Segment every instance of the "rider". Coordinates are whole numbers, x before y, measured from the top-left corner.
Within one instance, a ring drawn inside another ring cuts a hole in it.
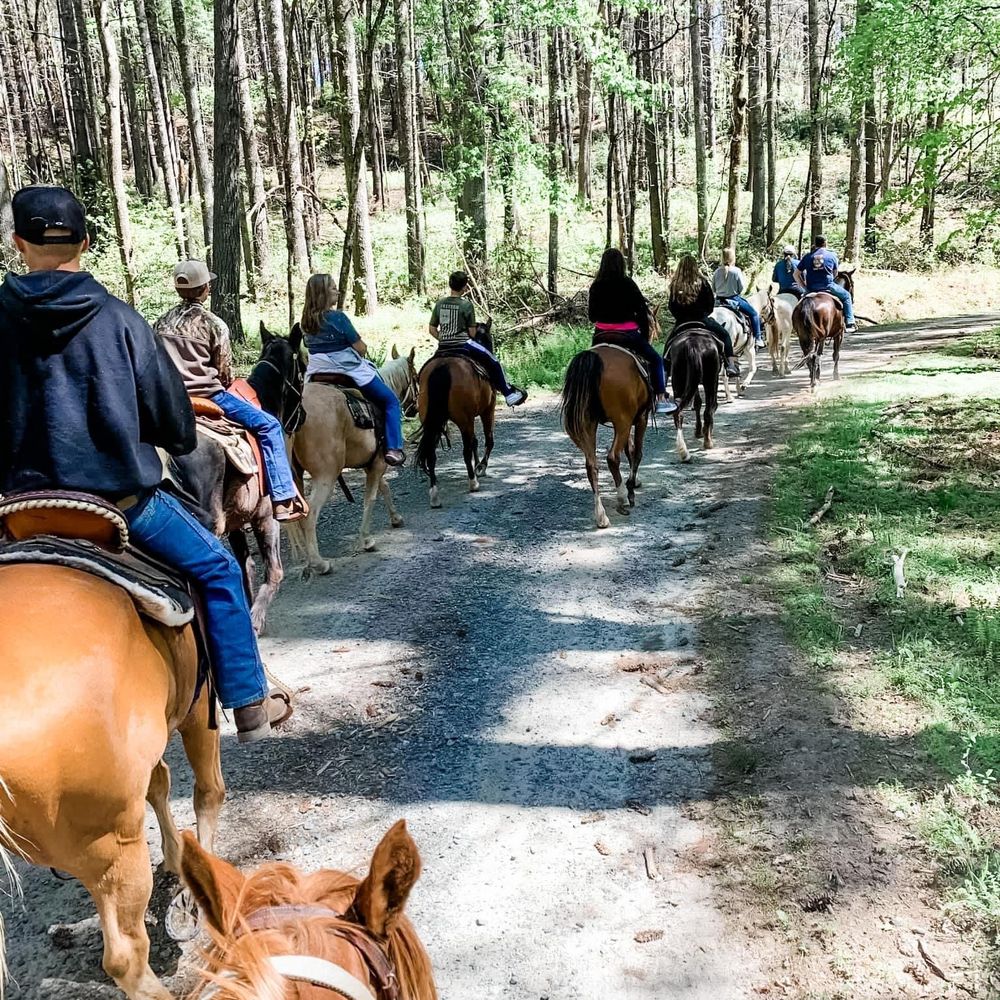
[[[222,409],[226,417],[256,436],[259,442],[275,519],[284,522],[300,520],[307,513],[304,502],[298,497],[288,459],[283,430],[279,419],[226,390],[233,381],[230,331],[224,322],[205,307],[215,276],[202,261],[188,259],[174,267],[174,286],[181,301],[154,324],[154,329],[181,375],[189,395],[208,398]]]
[[[527,395],[525,391],[509,383],[500,361],[482,344],[476,340],[476,325],[474,304],[467,296],[469,281],[465,272],[455,271],[449,277],[449,295],[439,300],[434,306],[429,324],[429,333],[439,344],[439,349],[460,349],[466,351],[471,359],[483,367],[489,375],[491,384],[496,391],[501,393],[509,406],[518,406],[525,402]]]
[[[680,259],[671,281],[668,308],[675,321],[674,330],[668,338],[664,350],[665,365],[670,341],[677,330],[684,324],[697,324],[708,329],[723,343],[726,374],[739,379],[740,371],[735,359],[730,332],[711,315],[715,307],[715,297],[711,285],[701,272],[696,259],[688,253]]]
[[[837,298],[843,304],[846,333],[852,333],[856,331],[852,297],[849,291],[836,282],[839,269],[839,261],[835,254],[827,248],[827,238],[821,235],[815,238],[812,251],[800,260],[796,275],[796,279],[807,288],[809,292],[826,292]]]
[[[368,348],[345,313],[336,307],[339,293],[335,280],[328,274],[314,274],[308,279],[300,324],[310,355],[306,378],[318,373],[336,373],[350,378],[365,397],[385,412],[386,464],[399,467],[406,461],[403,447],[402,414],[399,400],[394,391],[383,381],[374,365],[367,358]]]
[[[632,278],[627,275],[624,256],[617,248],[611,247],[603,253],[597,274],[589,290],[588,315],[594,326],[593,344],[606,343],[619,343],[644,359],[648,365],[655,395],[655,413],[661,415],[676,411],[676,404],[667,398],[663,360],[651,343],[649,304]]]
[[[772,283],[777,284],[779,288],[779,294],[789,294],[799,299],[805,294],[805,290],[795,276],[800,264],[796,256],[795,246],[786,245],[782,251],[782,256],[775,264],[772,276]]]
[[[743,295],[747,287],[747,282],[741,270],[735,265],[736,257],[734,248],[726,248],[723,252],[723,263],[715,270],[712,281],[714,293],[721,304],[726,305],[745,315],[750,322],[757,348],[765,346],[759,312]]]
[[[233,709],[241,743],[262,739],[292,711],[269,695],[239,568],[233,556],[171,495],[161,490],[162,466],[157,447],[177,456],[192,451],[197,443],[193,413],[180,376],[145,320],[81,269],[81,257],[89,245],[83,207],[65,188],[33,186],[19,190],[12,200],[15,243],[30,273],[23,275],[8,273],[0,289],[0,486],[2,494],[48,489],[84,491],[116,503],[127,519],[133,540],[143,549],[191,577],[201,591],[218,694],[224,707]]]

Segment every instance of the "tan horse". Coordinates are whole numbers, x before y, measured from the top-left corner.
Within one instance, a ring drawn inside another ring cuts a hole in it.
[[[375,850],[367,876],[362,880],[341,871],[328,870],[307,875],[286,864],[269,864],[247,877],[201,848],[190,834],[184,834],[183,875],[207,921],[213,944],[191,1000],[265,1000],[294,996],[301,1000],[377,1000],[436,1000],[437,992],[428,955],[403,910],[421,869],[420,855],[402,820],[392,827]]]
[[[179,729],[195,775],[195,804],[200,842],[211,848],[225,791],[220,766],[219,733],[209,729],[207,693],[192,707],[197,677],[197,651],[191,627],[169,628],[140,617],[124,590],[78,570],[52,565],[6,565],[0,568],[0,702],[11,709],[0,731],[0,773],[7,792],[0,791],[0,824],[8,828],[10,845],[25,861],[66,871],[81,881],[95,902],[104,934],[103,968],[131,1000],[171,1000],[148,965],[149,943],[144,918],[154,883],[145,834],[145,804],[148,798],[159,820],[166,869],[180,874],[181,844],[169,808],[170,773],[162,758],[170,734]]]
[[[569,364],[563,389],[562,412],[564,426],[569,436],[584,455],[588,477],[594,496],[594,517],[597,528],[607,528],[610,523],[600,496],[596,450],[598,424],[610,422],[615,433],[607,454],[607,462],[617,488],[617,511],[627,516],[635,503],[635,491],[648,415],[653,403],[652,392],[640,373],[635,357],[622,348],[607,344],[596,346],[577,354]],[[623,484],[620,466],[623,451],[627,456],[630,467],[629,479]]]
[[[334,491],[345,469],[365,469],[366,477],[359,540],[363,551],[374,551],[375,543],[371,533],[371,517],[376,494],[380,493],[385,501],[392,527],[400,527],[405,522],[393,503],[391,492],[384,478],[387,467],[374,430],[357,428],[343,392],[336,386],[308,381],[301,397],[306,420],[292,438],[293,463],[308,472],[312,481],[309,516],[304,520],[286,528],[294,552],[306,561],[306,573],[328,574],[332,567],[331,562],[320,555],[317,534],[317,522],[322,509]],[[407,356],[397,356],[380,370],[380,376],[404,399],[415,399],[414,352]],[[292,340],[296,337],[297,326],[292,332]]]

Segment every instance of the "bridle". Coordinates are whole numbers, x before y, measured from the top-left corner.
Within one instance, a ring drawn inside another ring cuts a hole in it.
[[[268,955],[268,961],[277,974],[290,982],[304,983],[322,988],[345,1000],[401,1000],[401,991],[394,965],[380,942],[359,924],[351,921],[353,907],[344,914],[324,906],[303,904],[266,907],[253,912],[241,924],[236,937],[264,930],[275,930],[290,922],[317,918],[337,921],[325,930],[328,935],[345,941],[360,953],[367,967],[374,989],[334,962],[313,956],[299,955]],[[218,994],[218,986],[203,995],[206,1000]]]
[[[297,352],[293,352],[291,380],[281,368],[267,357],[263,357],[257,362],[257,367],[263,366],[269,368],[277,374],[281,380],[283,389],[282,404],[282,411],[286,412],[288,408],[285,404],[285,394],[291,394],[295,401],[295,405],[281,422],[285,434],[292,434],[300,428],[305,418],[302,399],[303,395],[301,373],[301,361]]]
[[[407,360],[407,378],[405,391],[400,399],[400,404],[404,414],[410,415],[416,411],[418,393],[419,389],[416,373],[411,364]]]

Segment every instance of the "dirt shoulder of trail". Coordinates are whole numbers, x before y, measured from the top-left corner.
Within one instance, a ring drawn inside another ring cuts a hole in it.
[[[720,497],[719,528],[731,527],[730,544],[715,565],[713,599],[701,625],[715,723],[725,737],[716,746],[717,795],[700,810],[715,832],[691,861],[719,878],[719,898],[734,936],[746,942],[757,963],[756,977],[748,985],[750,995],[815,1000],[991,997],[974,945],[946,915],[934,864],[921,842],[894,811],[884,789],[924,781],[929,770],[905,722],[908,704],[887,693],[882,704],[862,715],[837,693],[846,685],[864,683],[865,659],[848,651],[830,671],[817,670],[788,640],[782,620],[781,594],[771,582],[782,558],[767,541],[766,510],[775,474],[775,454],[797,428],[800,408],[811,401],[804,393],[790,396],[775,379],[751,388],[749,445],[761,458],[743,464],[740,480]],[[997,323],[995,317],[970,317],[872,330],[845,348],[842,376],[880,369],[894,358]],[[849,609],[848,596],[831,585],[826,596],[842,610]],[[835,388],[828,382],[819,398]]]

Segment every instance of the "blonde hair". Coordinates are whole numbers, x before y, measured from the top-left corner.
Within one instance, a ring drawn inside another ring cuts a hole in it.
[[[335,279],[329,274],[321,273],[312,275],[307,282],[300,324],[303,333],[310,334],[318,333],[322,324],[322,319],[326,312],[336,307],[339,291]]]
[[[686,254],[681,258],[673,275],[670,285],[670,299],[682,305],[689,305],[697,299],[704,279],[696,259],[690,254]]]

